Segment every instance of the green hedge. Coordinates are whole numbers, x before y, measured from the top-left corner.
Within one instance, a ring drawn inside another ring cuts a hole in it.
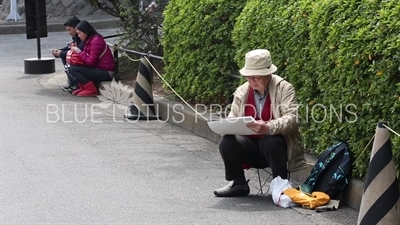
[[[163,24],[164,34],[163,42],[165,65],[165,77],[168,83],[186,100],[190,102],[215,103],[221,103],[232,94],[237,84],[231,84],[229,76],[233,74],[237,73],[238,68],[233,59],[236,50],[232,47],[231,32],[235,23],[235,19],[241,11],[246,1],[244,0],[231,1],[227,0],[171,0],[164,13],[165,19]]]
[[[399,115],[400,111],[400,22],[400,5],[397,0],[267,0],[230,1],[220,0],[181,1],[173,0],[167,7],[165,14],[163,43],[167,68],[166,76],[174,88],[187,100],[205,103],[212,102],[216,103],[232,93],[238,84],[227,85],[228,74],[237,74],[238,68],[243,66],[245,53],[251,49],[266,48],[271,51],[273,61],[278,67],[278,74],[284,77],[294,85],[297,91],[302,119],[301,129],[306,147],[312,152],[318,154],[335,142],[334,137],[347,140],[357,160],[354,169],[355,177],[364,177],[367,170],[372,144],[362,152],[375,132],[376,123],[386,120],[394,130],[400,131]],[[400,137],[391,134],[395,162],[400,172]]]
[[[398,31],[400,24],[391,18],[400,17],[400,10],[398,1],[381,1],[373,0],[343,1],[336,0],[332,1],[324,1],[316,8],[310,20],[310,41],[312,60],[315,64],[317,77],[320,82],[319,88],[324,95],[323,100],[324,104],[332,103],[346,105],[354,104],[352,111],[356,113],[355,123],[334,121],[333,123],[324,123],[320,126],[314,125],[316,131],[324,133],[326,137],[328,132],[332,130],[334,134],[349,138],[354,153],[358,156],[373,135],[376,123],[383,120],[388,121],[391,127],[400,128],[399,114],[400,110],[399,87],[399,73],[400,63],[398,57],[398,52],[400,45],[400,38]],[[356,165],[356,173],[361,176],[365,174],[368,163],[369,154],[362,154]],[[395,145],[396,162],[399,166],[399,147]],[[320,25],[321,21],[326,24],[321,30]],[[395,143],[399,142],[398,138],[393,138]]]
[[[396,0],[381,1],[375,0],[334,0],[316,1],[308,0],[298,1],[250,0],[239,17],[234,29],[232,38],[237,51],[236,59],[238,64],[242,65],[244,52],[254,48],[265,48],[270,49],[273,61],[279,66],[278,74],[288,79],[296,88],[301,106],[300,110],[303,120],[302,131],[307,149],[319,154],[335,141],[334,136],[348,141],[357,160],[354,171],[356,176],[363,177],[366,173],[372,144],[362,153],[365,147],[374,134],[377,121],[388,121],[391,128],[400,129],[399,113],[400,109],[400,63],[399,59],[400,39],[399,33],[400,23],[395,19],[400,17],[400,6]],[[392,134],[393,151],[396,165],[400,168],[400,138]]]

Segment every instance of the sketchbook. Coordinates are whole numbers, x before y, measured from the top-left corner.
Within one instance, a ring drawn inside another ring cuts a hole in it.
[[[251,122],[255,122],[255,118],[248,116],[246,117],[238,117],[222,119],[214,121],[208,122],[207,121],[208,125],[213,132],[224,135],[226,134],[237,135],[249,135],[256,134],[255,132],[250,129],[246,127],[246,124]]]

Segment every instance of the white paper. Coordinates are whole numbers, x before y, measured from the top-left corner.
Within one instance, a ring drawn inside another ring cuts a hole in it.
[[[207,122],[211,130],[216,133],[224,135],[227,134],[236,135],[247,135],[258,134],[246,127],[246,124],[251,122],[255,122],[254,118],[250,116],[246,116],[248,117],[238,117],[222,119],[215,121]]]

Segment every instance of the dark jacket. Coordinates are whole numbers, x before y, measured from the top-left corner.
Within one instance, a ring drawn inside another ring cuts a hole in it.
[[[76,37],[72,37],[73,42],[77,43],[77,47],[81,50],[85,49],[84,48],[84,44],[80,39],[78,36],[74,36]],[[66,46],[65,47],[60,49],[61,50],[60,54],[60,58],[65,59],[66,57],[67,52],[71,49],[70,48],[68,45]]]

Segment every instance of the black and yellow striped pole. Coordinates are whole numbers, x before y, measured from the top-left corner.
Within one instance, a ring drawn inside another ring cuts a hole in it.
[[[152,76],[153,70],[149,63],[144,56],[142,56],[139,63],[139,69],[137,74],[136,83],[134,88],[133,99],[133,105],[129,106],[128,113],[125,113],[125,118],[132,120],[154,120],[160,118],[156,115],[153,98],[152,82]]]
[[[374,143],[373,144],[367,176],[365,181],[364,190],[358,217],[358,225],[375,225],[379,224],[386,225],[400,225],[399,185],[396,176],[396,168],[394,162],[392,151],[392,146],[389,135],[389,131],[386,127],[387,124],[380,122],[376,127]]]

